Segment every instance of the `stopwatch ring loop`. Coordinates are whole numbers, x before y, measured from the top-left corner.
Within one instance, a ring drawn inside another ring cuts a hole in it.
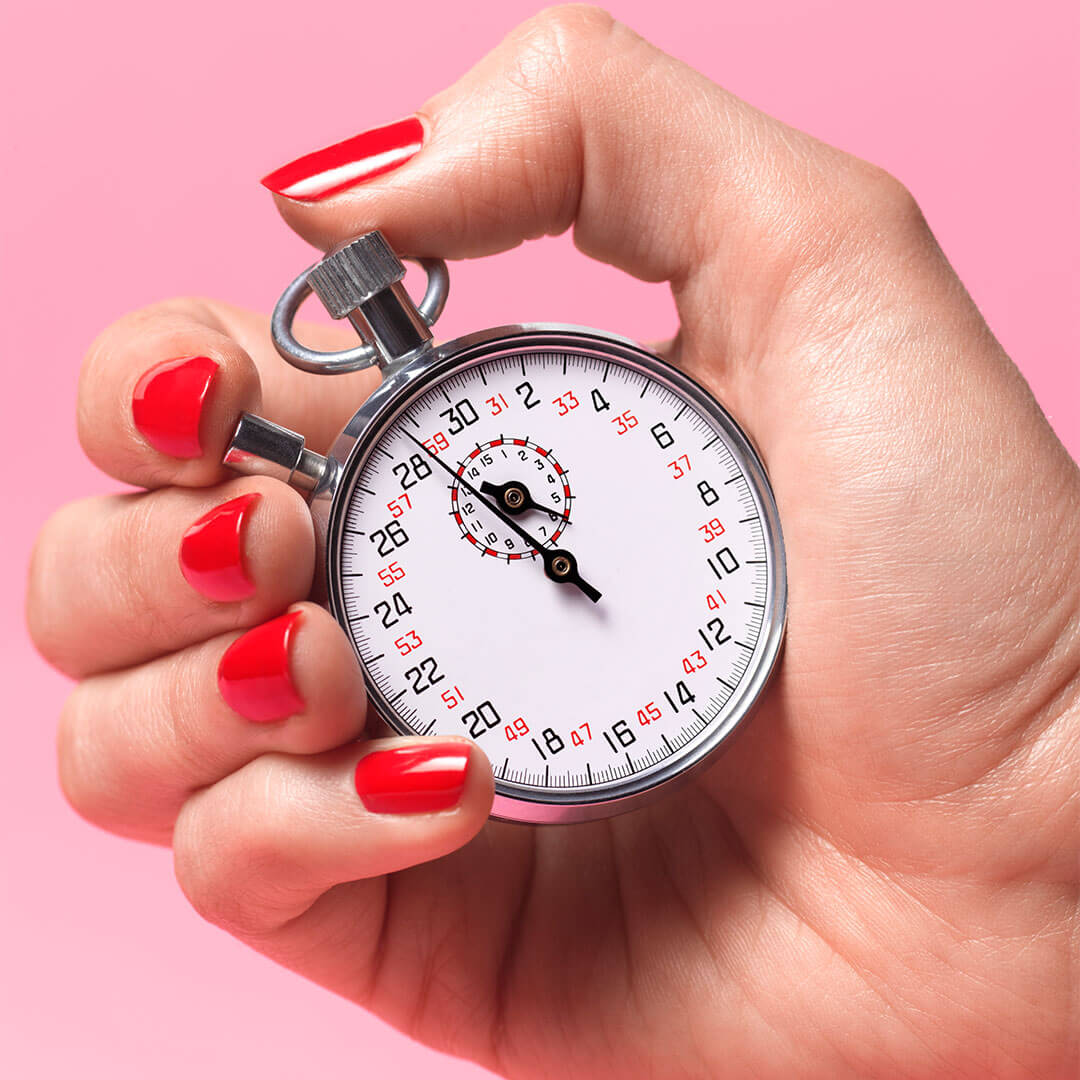
[[[281,295],[274,309],[271,322],[271,336],[278,353],[294,367],[316,374],[342,374],[381,364],[382,358],[374,345],[365,343],[346,350],[326,352],[310,349],[296,340],[292,328],[298,310],[312,290],[308,279],[313,267],[309,267],[294,279]],[[416,309],[428,327],[433,325],[444,309],[449,289],[449,272],[443,259],[403,256],[407,260],[419,265],[428,276],[424,295]]]

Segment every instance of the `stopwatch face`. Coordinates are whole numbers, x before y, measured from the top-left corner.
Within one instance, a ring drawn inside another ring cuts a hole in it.
[[[786,595],[782,543],[776,509],[761,463],[733,419],[696,384],[645,351],[593,341],[575,346],[570,337],[541,345],[483,349],[439,362],[380,407],[349,458],[331,515],[327,553],[332,607],[352,638],[374,705],[395,730],[406,734],[467,736],[481,745],[495,770],[497,816],[524,821],[573,821],[618,812],[701,764],[728,738],[761,693],[781,646]]]

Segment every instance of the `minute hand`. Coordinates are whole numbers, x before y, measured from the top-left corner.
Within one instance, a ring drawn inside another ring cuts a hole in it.
[[[482,496],[479,491],[421,442],[408,432],[402,432],[456,480],[472,495],[489,509],[538,553],[543,561],[545,574],[555,583],[575,585],[594,603],[599,601],[602,594],[583,579],[578,571],[577,560],[568,550],[546,548],[500,509]]]

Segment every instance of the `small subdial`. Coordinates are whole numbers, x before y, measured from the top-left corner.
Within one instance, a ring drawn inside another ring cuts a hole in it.
[[[554,547],[570,522],[572,495],[566,471],[548,450],[527,439],[500,437],[478,444],[460,464],[456,473],[483,494],[480,499],[460,485],[456,477],[451,489],[451,513],[465,538],[483,554],[511,561],[537,557],[535,550],[492,509],[492,504],[505,515],[520,516],[529,533],[546,547]]]

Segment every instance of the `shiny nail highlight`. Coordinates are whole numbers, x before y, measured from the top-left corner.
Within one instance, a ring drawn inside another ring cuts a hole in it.
[[[465,743],[403,746],[370,752],[360,759],[355,769],[355,784],[357,792],[366,808],[375,813],[403,814],[445,811],[457,805],[464,790],[469,759],[469,748]]]
[[[282,720],[303,711],[305,704],[296,687],[290,672],[290,646],[303,613],[294,610],[246,632],[226,650],[218,668],[218,685],[222,697],[232,709],[250,721],[264,723]]]
[[[184,534],[180,544],[179,563],[184,577],[194,589],[210,599],[223,602],[234,602],[248,598],[255,593],[255,585],[246,572],[243,545],[243,533],[251,508],[259,498],[259,492],[252,492],[223,503],[198,519]]]
[[[204,356],[196,356],[164,361],[154,366],[141,377],[135,388],[132,403],[133,420],[137,428],[150,445],[162,453],[181,459],[198,458],[202,453],[199,431],[204,407],[219,366],[216,361]]]
[[[366,132],[341,142],[301,157],[265,176],[260,182],[271,191],[297,201],[318,201],[397,168],[412,158],[422,147],[424,132],[420,120],[414,116]]]

